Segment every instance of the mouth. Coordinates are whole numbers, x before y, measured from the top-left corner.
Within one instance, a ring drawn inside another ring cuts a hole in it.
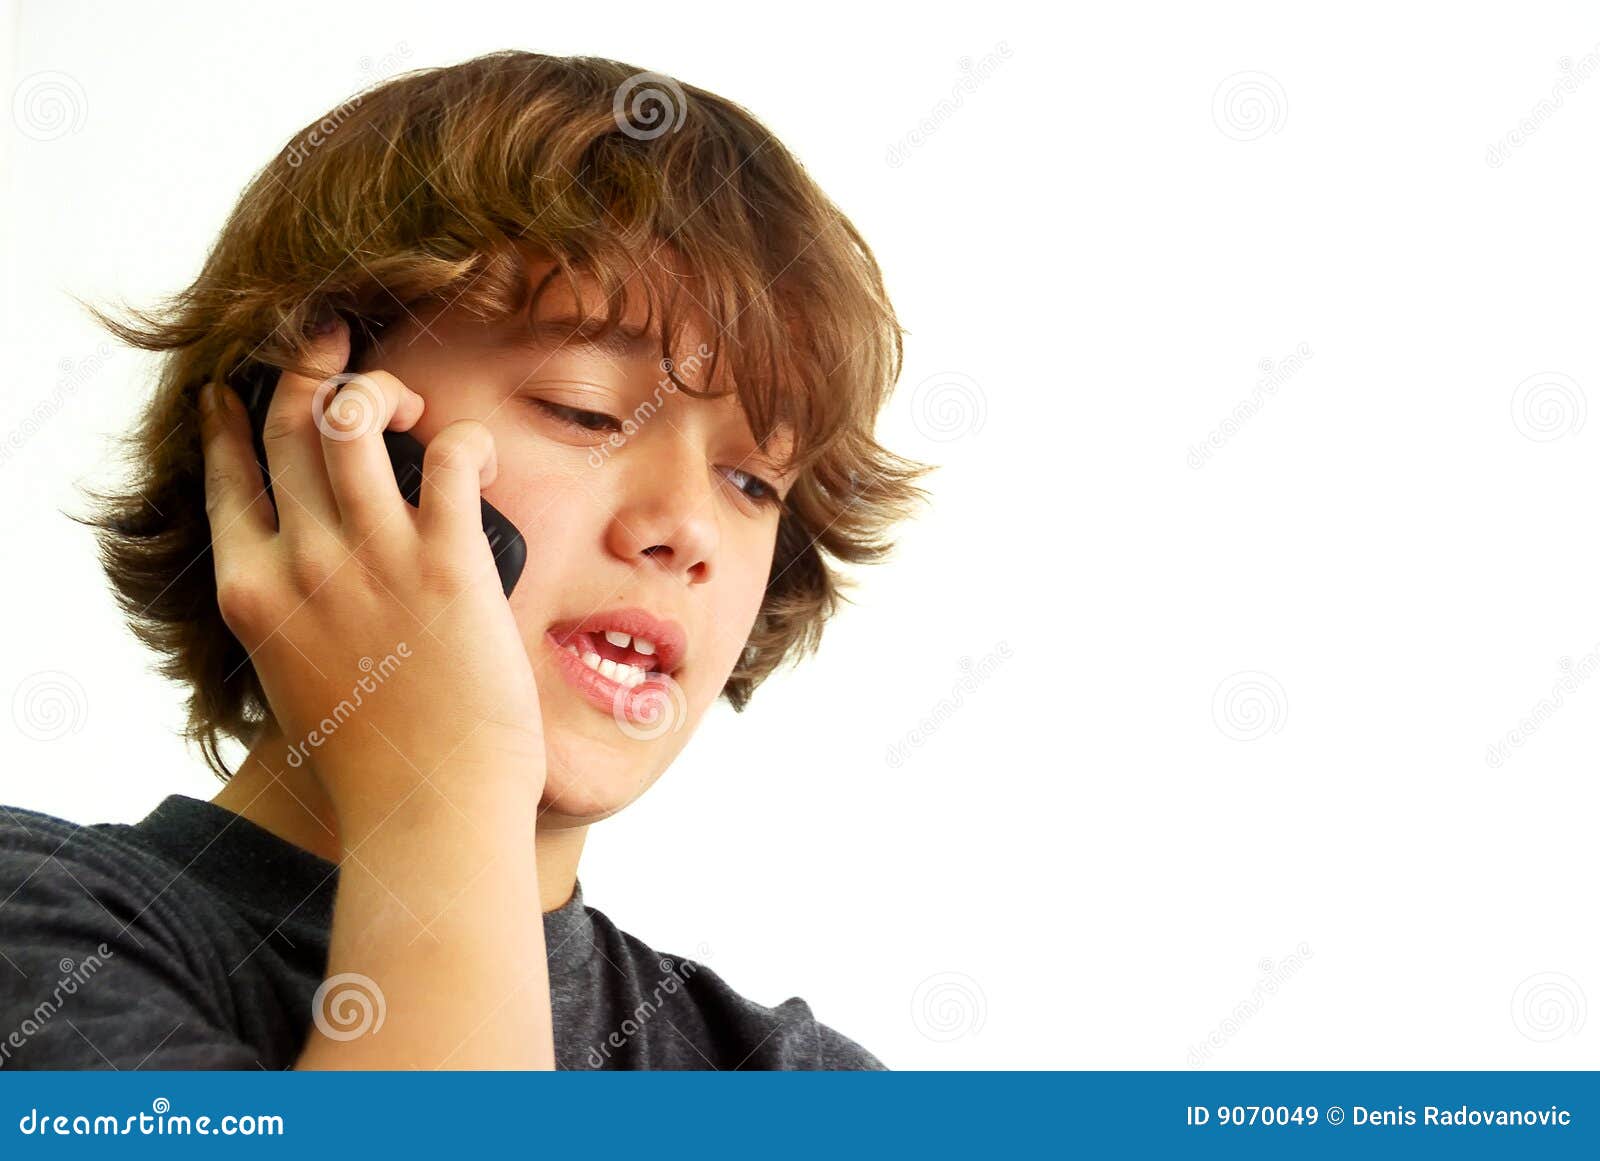
[[[580,620],[561,621],[551,625],[546,635],[563,659],[562,671],[592,700],[611,706],[628,691],[679,673],[686,654],[686,633],[676,622],[659,619],[642,609],[628,608],[593,614]]]

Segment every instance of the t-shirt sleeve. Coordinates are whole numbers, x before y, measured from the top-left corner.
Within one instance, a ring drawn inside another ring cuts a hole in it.
[[[789,1070],[888,1070],[874,1055],[855,1041],[816,1019],[808,1004],[800,997],[792,997],[774,1010],[782,1022],[769,1047],[770,1055],[759,1067]]]
[[[186,928],[179,869],[112,836],[36,812],[0,807],[0,1069],[256,1069],[258,1053],[232,1032],[225,970],[205,949],[197,933]]]
[[[864,1047],[825,1024],[818,1022],[816,1026],[819,1044],[819,1068],[825,1070],[887,1070],[885,1065]]]

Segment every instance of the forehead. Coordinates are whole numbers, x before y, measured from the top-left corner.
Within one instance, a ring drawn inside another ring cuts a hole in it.
[[[717,327],[697,301],[691,276],[673,269],[657,256],[645,258],[609,296],[595,277],[580,271],[570,277],[557,270],[554,263],[530,262],[530,276],[537,293],[526,311],[517,321],[525,335],[543,347],[573,347],[615,358],[655,362],[670,357],[676,370],[697,363],[702,369],[701,381],[693,381],[680,370],[680,377],[699,390],[735,391],[726,339],[719,345]],[[670,305],[672,336],[663,344],[662,329]],[[613,316],[617,326],[608,329],[603,325]],[[714,362],[709,358],[714,349],[719,354]]]

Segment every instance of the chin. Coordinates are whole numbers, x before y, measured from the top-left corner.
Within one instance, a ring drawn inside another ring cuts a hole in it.
[[[589,743],[572,745],[557,739],[547,740],[547,775],[540,806],[540,826],[569,827],[587,825],[617,813],[644,793],[658,779],[671,759],[652,746],[638,746],[626,754]]]

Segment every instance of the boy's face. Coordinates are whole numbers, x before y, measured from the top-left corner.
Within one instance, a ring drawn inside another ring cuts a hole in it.
[[[539,689],[548,761],[541,825],[577,825],[617,811],[646,789],[680,751],[734,668],[760,608],[773,559],[780,507],[758,499],[770,490],[782,498],[793,483],[757,445],[736,396],[700,400],[677,390],[662,370],[660,337],[651,334],[633,351],[600,351],[566,339],[583,319],[603,318],[605,305],[590,283],[577,304],[561,278],[545,293],[538,320],[551,323],[551,337],[529,340],[525,318],[489,327],[454,306],[397,323],[353,370],[387,370],[424,398],[427,408],[412,433],[425,444],[449,422],[468,417],[485,423],[495,439],[498,474],[483,496],[518,527],[527,542],[529,559],[510,601]],[[671,679],[678,693],[654,699],[665,716],[653,723],[619,719],[581,684],[548,632],[555,626],[630,606],[681,626],[686,649]],[[703,360],[712,338],[691,326],[672,347],[675,374],[695,390],[727,386],[722,370],[713,384]],[[623,326],[642,330],[647,308],[634,281]],[[779,456],[789,450],[782,432],[766,450]]]

